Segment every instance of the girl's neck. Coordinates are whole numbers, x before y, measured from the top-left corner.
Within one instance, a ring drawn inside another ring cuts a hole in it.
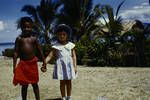
[[[68,43],[68,41],[57,41],[61,44],[64,45]]]

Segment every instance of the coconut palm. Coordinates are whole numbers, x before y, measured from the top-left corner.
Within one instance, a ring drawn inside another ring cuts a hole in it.
[[[114,58],[111,58],[115,56],[113,55],[117,52],[119,52],[117,48],[118,48],[115,43],[119,41],[118,40],[120,36],[120,34],[123,29],[122,23],[122,19],[119,15],[118,17],[119,11],[121,7],[125,1],[125,0],[123,1],[118,5],[116,13],[113,12],[113,8],[111,6],[107,5],[102,6],[102,8],[97,10],[100,12],[104,12],[104,14],[101,14],[101,18],[104,20],[104,24],[103,29],[101,26],[99,29],[99,33],[101,34],[98,34],[101,39],[102,37],[105,41],[105,43],[103,49],[104,47],[103,51],[104,49],[103,54],[104,52],[106,56],[105,60],[106,59],[107,64],[112,65],[113,63],[112,59]],[[108,18],[108,22],[107,20]]]
[[[49,38],[49,32],[52,32],[52,26],[51,28],[52,23],[54,20],[57,14],[57,11],[60,5],[61,5],[60,1],[56,0],[58,1],[50,0],[41,0],[40,5],[35,6],[31,5],[26,5],[22,7],[21,11],[25,12],[32,17],[35,23],[35,27],[38,32],[42,34],[44,34],[46,42],[46,43],[50,43]]]
[[[114,16],[113,8],[111,6],[107,5],[105,5],[103,9],[104,9],[107,16],[108,17],[104,16],[102,18],[104,19],[106,27],[107,27],[108,31],[105,33],[108,33],[108,35],[112,36],[121,32],[123,28],[122,25],[121,20],[122,22],[122,20],[121,16],[118,16],[119,11],[121,7],[125,1],[125,0],[121,2],[117,8],[116,14]],[[108,22],[107,23],[106,18],[108,18]]]
[[[92,6],[92,1],[94,0],[62,0],[64,5],[64,6],[61,10],[61,15],[59,19],[59,23],[65,23],[71,26],[72,27],[75,39],[76,40],[78,41],[82,39],[80,38],[87,37],[91,32],[91,31],[95,29],[96,27],[96,25],[95,24],[99,17],[99,16],[96,12],[95,14],[95,10],[97,6],[96,5],[93,9]]]

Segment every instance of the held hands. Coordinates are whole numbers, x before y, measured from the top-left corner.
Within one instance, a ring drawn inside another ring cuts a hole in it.
[[[77,67],[74,68],[75,72],[75,77],[77,77],[78,76]]]
[[[42,72],[46,72],[47,71],[46,64],[47,63],[43,63],[41,69]]]
[[[75,74],[77,74],[77,67],[75,67],[74,70],[75,70]]]

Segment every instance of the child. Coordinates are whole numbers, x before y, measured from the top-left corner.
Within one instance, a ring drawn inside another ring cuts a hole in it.
[[[56,56],[57,60],[56,59],[56,63],[54,67],[53,78],[56,79],[60,80],[60,89],[62,97],[62,100],[71,100],[71,93],[72,85],[71,80],[76,78],[77,67],[76,62],[76,56],[74,46],[75,48],[75,44],[72,44],[74,43],[68,41],[69,35],[71,32],[71,31],[70,27],[64,24],[60,24],[56,29],[57,38],[57,42],[51,47],[53,48],[52,50],[49,54],[46,59],[46,63],[47,63],[51,60],[52,56]],[[46,66],[43,66],[41,70],[45,71],[46,70]],[[66,93],[64,92],[67,92],[67,96],[66,98]]]
[[[21,35],[16,38],[15,45],[15,49],[13,61],[13,71],[14,73],[13,84],[16,85],[19,83],[22,86],[21,91],[22,96],[22,100],[26,100],[27,94],[27,89],[29,84],[33,84],[32,85],[36,100],[40,100],[39,90],[38,83],[39,79],[37,63],[38,60],[36,56],[35,55],[35,49],[37,49],[40,53],[42,57],[43,61],[43,66],[45,66],[44,57],[41,50],[36,38],[37,37],[32,36],[33,30],[32,32],[32,27],[33,23],[31,18],[29,17],[22,17],[20,21],[20,27],[22,32]],[[20,58],[20,60],[18,64],[17,63],[17,57],[18,58]],[[15,65],[17,64],[17,66]]]

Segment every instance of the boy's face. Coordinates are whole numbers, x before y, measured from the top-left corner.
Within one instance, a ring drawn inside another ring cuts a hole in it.
[[[67,33],[64,31],[60,32],[58,32],[58,40],[61,42],[66,42],[67,40]]]
[[[26,22],[23,24],[22,31],[25,32],[31,32],[32,30],[32,24],[30,22]]]

